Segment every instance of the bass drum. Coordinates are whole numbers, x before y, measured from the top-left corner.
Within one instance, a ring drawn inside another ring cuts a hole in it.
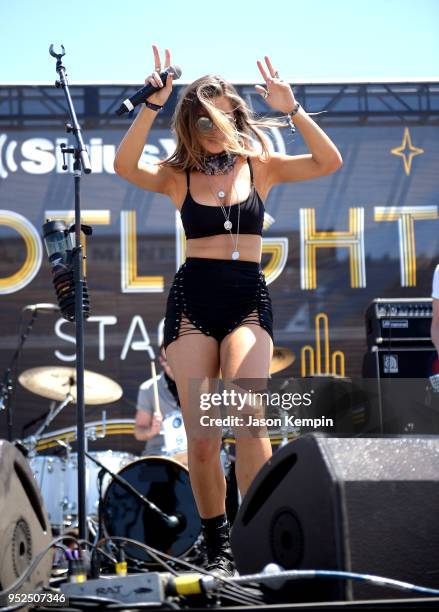
[[[180,525],[174,529],[168,527],[157,513],[152,511],[136,497],[113,479],[108,486],[102,504],[102,519],[109,537],[116,536],[130,538],[177,557],[181,557],[193,547],[201,532],[201,522],[191,488],[188,470],[174,459],[157,456],[149,456],[137,460],[120,470],[118,474],[150,501],[167,514],[177,516],[180,520]],[[141,548],[131,545],[125,545],[125,552],[132,557],[146,561],[152,561],[151,557]]]

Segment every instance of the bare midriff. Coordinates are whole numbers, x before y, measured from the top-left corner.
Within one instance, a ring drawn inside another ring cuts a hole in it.
[[[232,260],[232,253],[235,249],[236,235],[232,234],[233,244],[230,235],[220,235],[186,240],[186,257],[194,257],[218,259],[228,259]],[[252,261],[257,263],[261,262],[262,238],[258,235],[243,234],[245,235],[239,235],[238,244],[236,249],[239,253],[239,261]]]

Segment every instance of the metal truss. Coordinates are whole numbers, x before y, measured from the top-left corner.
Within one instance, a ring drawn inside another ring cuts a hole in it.
[[[295,96],[309,113],[322,113],[315,116],[315,120],[326,125],[338,126],[349,125],[395,125],[402,123],[406,125],[439,125],[439,81],[430,80],[423,82],[414,80],[409,82],[383,82],[307,83],[293,85]],[[22,84],[18,85],[0,85],[0,125],[9,129],[58,127],[67,117],[64,93],[53,85]],[[115,111],[121,102],[139,88],[139,84],[88,84],[70,86],[78,116],[83,128],[107,128],[124,129],[129,122],[129,116],[117,117]],[[239,93],[257,113],[268,115],[272,114],[252,84],[235,85]],[[178,95],[184,85],[176,85],[168,103],[158,115],[155,127],[168,128]]]

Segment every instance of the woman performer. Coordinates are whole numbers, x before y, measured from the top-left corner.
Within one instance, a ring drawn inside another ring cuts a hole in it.
[[[266,86],[255,86],[271,109],[285,114],[292,129],[295,124],[311,153],[293,156],[270,152],[263,130],[271,121],[256,118],[232,85],[219,76],[210,75],[199,78],[183,90],[173,117],[173,127],[177,143],[174,154],[154,166],[139,161],[148,135],[157,113],[166,102],[172,92],[172,76],[168,76],[164,86],[160,77],[162,62],[158,48],[153,45],[155,69],[144,81],[160,88],[143,106],[119,146],[114,165],[117,174],[140,188],[168,195],[179,211],[187,240],[185,262],[176,273],[167,300],[164,334],[166,355],[174,373],[188,437],[188,462],[191,484],[202,523],[208,556],[207,569],[225,575],[233,574],[233,559],[229,542],[229,526],[225,512],[226,483],[220,461],[221,435],[190,436],[189,382],[218,378],[220,370],[224,381],[243,378],[267,380],[273,349],[272,306],[261,267],[262,235],[265,201],[271,188],[280,183],[308,180],[333,173],[342,165],[341,155],[332,141],[297,102],[288,83],[279,78],[268,57],[257,64]],[[245,493],[259,469],[272,456],[269,437],[248,436],[236,436],[236,474],[241,496]],[[170,52],[166,49],[163,68],[171,64]]]

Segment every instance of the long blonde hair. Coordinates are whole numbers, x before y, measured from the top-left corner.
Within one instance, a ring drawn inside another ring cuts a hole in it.
[[[234,86],[218,75],[207,75],[198,79],[186,87],[182,92],[172,120],[172,128],[176,135],[177,145],[173,154],[161,163],[181,171],[192,170],[203,165],[202,161],[205,154],[199,140],[199,133],[196,123],[199,116],[203,113],[208,115],[219,130],[224,134],[224,150],[243,156],[259,156],[266,159],[270,153],[264,131],[269,127],[284,127],[288,124],[280,119],[264,118],[257,118],[245,102],[239,95]],[[224,96],[232,103],[235,122],[230,121],[227,116],[212,103],[212,98]],[[253,140],[257,141],[260,145],[262,151],[256,151]]]

